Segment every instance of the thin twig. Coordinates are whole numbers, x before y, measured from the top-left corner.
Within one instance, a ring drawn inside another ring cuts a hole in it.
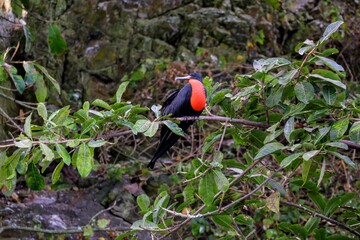
[[[266,129],[267,128],[271,126],[269,125],[264,123],[251,121],[239,118],[231,118],[214,115],[212,116],[197,116],[199,117],[188,116],[175,118],[173,119],[181,121],[192,120],[199,120],[216,121],[232,123],[237,123],[250,126],[262,128]]]
[[[260,159],[255,161],[244,170],[241,174],[231,181],[229,186],[231,187],[232,186],[238,181],[261,161]],[[192,220],[192,218],[186,218],[184,221],[177,225],[171,228],[170,229],[166,234],[159,238],[159,240],[166,238],[168,236],[179,229],[183,226],[184,226]],[[206,206],[204,203],[199,209],[195,211],[193,215],[195,215],[199,214],[202,210],[206,208]],[[218,192],[214,197],[214,200],[216,200],[221,194],[222,196],[222,192]]]
[[[94,138],[89,138],[71,139],[66,139],[50,141],[49,140],[41,141],[32,141],[32,145],[35,146],[33,145],[47,144],[47,145],[52,144],[58,144],[70,142],[75,140],[81,142],[85,142],[93,140],[106,139],[108,139],[124,135],[133,132],[130,130],[127,130],[123,131],[119,131],[114,133],[102,135],[98,136]],[[10,143],[12,144],[8,144],[0,145],[0,149],[2,148],[6,148],[15,146],[15,143]]]
[[[23,132],[23,130],[17,123],[16,124],[14,120],[13,122],[13,120],[0,106],[0,115],[1,115],[7,119],[9,121],[21,132]]]
[[[317,212],[302,206],[291,202],[284,201],[280,201],[281,204],[283,204],[297,208],[307,212],[313,216],[315,216],[325,220],[334,224],[354,234],[359,237],[360,237],[360,232],[357,231],[349,227],[344,224],[333,219]]]
[[[6,99],[14,102],[20,105],[29,109],[36,110],[36,108],[31,106],[28,104],[22,101],[17,100],[7,95],[0,92],[0,97],[2,97]]]
[[[116,206],[117,202],[116,199],[113,204],[114,205],[112,205],[109,207],[98,212],[89,220],[88,224],[92,223],[92,220],[93,222],[95,218],[101,214],[110,210]]]

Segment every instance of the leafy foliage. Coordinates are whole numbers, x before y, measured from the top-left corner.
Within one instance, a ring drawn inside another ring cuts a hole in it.
[[[337,49],[325,49],[325,44],[332,34],[338,30],[343,22],[336,22],[329,25],[319,41],[306,40],[297,47],[298,54],[305,55],[303,61],[292,61],[282,58],[261,59],[253,62],[255,72],[250,75],[237,75],[235,84],[239,88],[234,95],[227,89],[218,90],[219,83],[213,84],[211,79],[205,77],[204,84],[207,88],[209,107],[214,108],[220,106],[222,115],[233,117],[240,116],[253,121],[262,122],[265,130],[253,129],[237,124],[226,124],[224,128],[209,134],[203,145],[201,157],[193,160],[191,164],[178,165],[177,169],[185,180],[182,193],[183,198],[176,194],[172,201],[162,201],[161,205],[163,222],[159,222],[158,214],[160,201],[156,200],[153,205],[144,204],[138,199],[144,217],[133,225],[134,230],[141,228],[156,232],[181,225],[185,225],[188,219],[192,219],[192,235],[196,237],[211,235],[210,230],[215,235],[224,239],[235,239],[256,234],[262,238],[277,239],[287,239],[290,235],[302,239],[312,238],[319,239],[329,236],[327,232],[336,232],[345,236],[352,236],[320,223],[327,217],[333,217],[336,212],[339,220],[346,218],[355,223],[359,222],[359,203],[352,192],[344,192],[334,196],[323,190],[337,178],[331,169],[343,161],[347,166],[348,171],[352,172],[358,166],[348,155],[349,147],[343,140],[349,138],[358,144],[359,106],[357,101],[348,97],[348,90],[344,82],[346,75],[342,67],[329,57],[333,54],[337,53]],[[245,146],[241,153],[243,160],[232,157],[232,153],[224,153],[215,149],[216,144],[221,144],[223,137],[231,137],[234,143],[229,151],[234,151],[240,147]],[[305,206],[310,212],[317,205],[316,211],[324,218],[318,216],[302,215],[299,219],[301,206]],[[357,213],[351,214],[343,205],[353,206]],[[286,201],[291,195],[297,209]],[[254,229],[254,222],[263,226],[259,229]],[[274,171],[276,176],[270,180],[270,171]],[[261,190],[254,186],[265,185],[266,189]],[[208,228],[212,221],[218,228]],[[249,187],[256,189],[249,193]],[[239,184],[240,179],[247,184]],[[163,191],[159,196],[166,196]]]

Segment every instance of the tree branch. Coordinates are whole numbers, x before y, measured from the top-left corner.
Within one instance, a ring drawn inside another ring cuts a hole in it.
[[[237,123],[248,126],[257,127],[264,129],[266,129],[270,127],[271,126],[265,123],[252,121],[251,121],[239,118],[232,118],[214,115],[210,116],[200,116],[196,117],[192,116],[188,116],[175,118],[173,119],[181,121],[192,120],[197,120],[216,121],[233,123]],[[341,142],[345,143],[349,147],[355,149],[360,149],[360,144],[358,144],[349,140],[341,140]]]
[[[284,201],[280,201],[281,204],[284,204],[289,206],[294,207],[309,213],[310,215],[315,216],[332,223],[350,232],[359,237],[360,237],[360,232],[357,231],[349,227],[344,224],[337,221],[331,218],[317,212],[302,206],[291,202]]]
[[[132,133],[132,130],[127,130],[123,131],[120,131],[113,133],[102,135],[91,138],[70,139],[66,139],[56,140],[52,141],[48,140],[32,141],[32,145],[40,145],[40,143],[47,144],[47,145],[54,144],[58,144],[65,143],[76,140],[80,142],[85,142],[93,140],[108,139],[124,135],[130,133]],[[13,141],[12,143],[4,144],[0,144],[0,149],[2,148],[6,148],[15,146],[15,144]],[[8,142],[12,142],[10,141],[5,141]]]
[[[237,123],[250,126],[262,128],[266,129],[267,128],[271,126],[269,125],[264,123],[252,121],[247,120],[239,118],[232,118],[214,115],[212,116],[200,116],[196,117],[192,116],[188,116],[175,118],[173,119],[181,121],[192,120],[199,120],[216,121],[233,123]]]

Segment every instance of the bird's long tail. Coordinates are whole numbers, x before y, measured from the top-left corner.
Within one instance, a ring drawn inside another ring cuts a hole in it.
[[[151,169],[153,169],[157,160],[167,151],[173,146],[180,137],[180,136],[177,135],[173,133],[171,133],[171,134],[167,139],[163,139],[157,149],[153,157],[149,163],[147,167]]]

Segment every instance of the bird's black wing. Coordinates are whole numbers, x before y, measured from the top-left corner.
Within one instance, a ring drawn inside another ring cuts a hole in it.
[[[162,105],[163,111],[163,113],[165,108],[166,109],[169,104],[170,106],[170,104],[178,94],[180,90],[180,89],[176,90],[175,90],[170,93],[165,100]],[[165,115],[164,113],[162,114]]]
[[[186,84],[180,91],[173,92],[165,101],[163,105],[164,106],[163,115],[167,115],[172,114],[170,115],[174,117],[178,117],[185,116],[190,105],[189,101],[191,94],[192,89],[190,84]],[[160,135],[160,143],[152,159],[148,165],[149,168],[153,168],[157,159],[160,157],[173,146],[180,137],[180,136],[172,132],[166,125],[162,125]],[[183,121],[178,125],[185,131],[191,125],[193,121]]]

